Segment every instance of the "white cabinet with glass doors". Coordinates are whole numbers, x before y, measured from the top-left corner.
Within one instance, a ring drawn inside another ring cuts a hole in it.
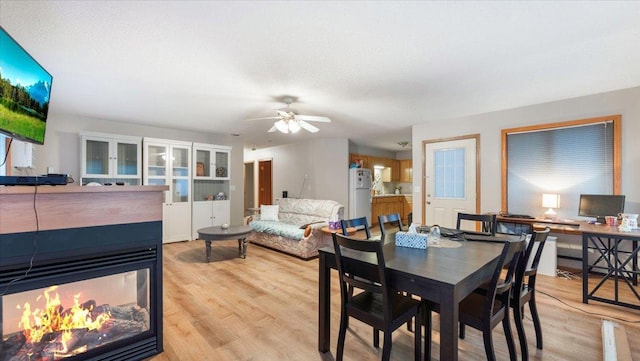
[[[193,179],[198,179],[229,180],[230,173],[229,170],[229,163],[231,147],[225,146],[197,143],[193,143],[193,168],[194,170]]]
[[[192,222],[192,238],[196,240],[198,229],[230,223],[229,182],[230,176],[230,159],[231,147],[211,144],[193,143],[193,185],[192,190],[193,197]]]
[[[142,176],[141,167],[142,154],[141,149],[142,138],[140,137],[89,132],[80,132],[81,150],[81,184],[85,185],[92,182],[103,184],[114,183],[122,183],[130,185],[140,185]]]
[[[165,191],[163,205],[163,243],[187,240],[191,240],[191,161],[192,143],[179,141],[150,138],[145,137],[143,141],[144,151],[144,170],[143,185],[169,185],[169,190]]]

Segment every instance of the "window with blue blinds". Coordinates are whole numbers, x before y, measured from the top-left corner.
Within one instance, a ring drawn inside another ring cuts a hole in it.
[[[613,180],[614,134],[613,122],[605,122],[569,127],[548,129],[519,133],[511,133],[507,135],[507,190],[508,210],[512,213],[540,216],[546,210],[542,208],[542,193],[554,193],[560,195],[560,208],[555,210],[560,218],[577,218],[579,194],[613,194],[614,190]]]

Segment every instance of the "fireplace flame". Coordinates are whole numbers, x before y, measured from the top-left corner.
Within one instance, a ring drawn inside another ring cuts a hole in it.
[[[94,318],[92,314],[93,306],[84,307],[80,302],[80,294],[74,294],[74,305],[69,309],[65,310],[60,300],[59,294],[55,292],[58,286],[52,286],[43,291],[45,302],[45,309],[35,308],[33,311],[30,303],[25,302],[21,319],[18,326],[22,329],[27,341],[33,343],[40,342],[43,337],[50,333],[62,333],[62,340],[64,344],[72,338],[72,330],[79,329],[95,330],[100,328],[111,316],[107,313],[103,313]],[[42,300],[40,296],[36,301]]]

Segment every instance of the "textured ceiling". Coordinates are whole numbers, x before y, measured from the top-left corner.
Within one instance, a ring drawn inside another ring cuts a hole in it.
[[[632,87],[640,85],[640,1],[537,2],[533,1],[431,2],[237,1],[0,1],[0,24],[54,76],[50,114],[73,114],[180,129],[225,133],[238,133],[248,147],[272,146],[317,137],[347,137],[358,144],[392,150],[402,150],[396,142],[410,139],[410,126],[427,120],[451,118]],[[332,124],[314,123],[322,130],[314,135],[302,131],[292,136],[266,132],[274,122],[244,119],[271,116],[284,104],[278,101],[284,94],[299,97],[293,106],[300,114],[329,116]]]

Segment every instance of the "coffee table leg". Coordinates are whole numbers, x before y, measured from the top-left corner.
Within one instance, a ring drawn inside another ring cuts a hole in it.
[[[241,238],[239,239],[238,240],[238,244],[239,252],[240,256],[244,259],[246,259],[247,243],[246,238]]]
[[[205,242],[206,246],[206,255],[207,263],[211,262],[210,261],[211,255],[211,242],[210,240],[206,240]]]

